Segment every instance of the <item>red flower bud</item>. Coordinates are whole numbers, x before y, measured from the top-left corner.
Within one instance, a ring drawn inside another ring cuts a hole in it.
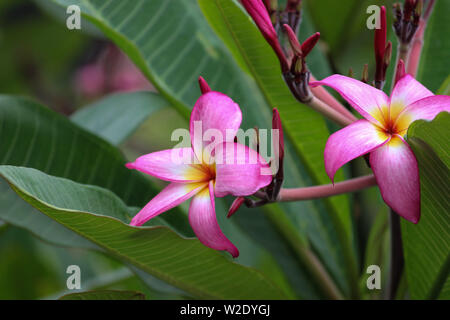
[[[211,91],[211,89],[206,81],[203,77],[199,76],[198,80],[200,88],[202,94],[204,94]]]
[[[242,0],[242,4],[248,13],[252,18],[260,31],[266,40],[273,49],[278,57],[283,73],[289,69],[289,65],[278,40],[277,34],[273,26],[268,12],[262,0]]]
[[[284,138],[282,125],[280,116],[278,111],[277,108],[274,108],[273,111],[272,124],[272,128],[276,130],[278,130],[278,141],[274,141],[274,147],[276,142],[277,143],[278,143],[279,148],[278,149],[278,159],[280,159],[280,163],[283,160],[284,156]]]
[[[304,41],[301,47],[301,49],[303,53],[303,57],[306,57],[314,47],[318,41],[320,37],[320,32],[316,32]]]
[[[380,29],[375,29],[375,43],[374,41],[375,55],[376,63],[380,65],[384,58],[384,53],[386,46],[386,34],[387,30],[386,25],[386,10],[384,6],[381,6],[380,18],[381,22]]]
[[[227,218],[230,218],[240,207],[243,203],[244,203],[245,199],[244,197],[238,197],[233,201],[232,205],[231,205],[227,215]]]
[[[285,24],[283,26],[285,30],[288,37],[289,42],[294,52],[294,54],[300,57],[302,56],[302,51],[301,46],[295,33],[289,25]]]

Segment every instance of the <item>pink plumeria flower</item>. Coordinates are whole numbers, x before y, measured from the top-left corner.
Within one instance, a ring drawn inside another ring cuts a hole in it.
[[[393,210],[406,219],[414,223],[418,222],[420,218],[420,188],[418,166],[417,161],[410,147],[404,139],[410,124],[417,119],[431,120],[441,111],[450,111],[450,96],[435,95],[412,77],[407,74],[398,81],[389,98],[384,92],[357,80],[339,75],[333,75],[320,81],[310,82],[311,86],[326,85],[331,87],[340,93],[343,98],[365,118],[357,121],[331,135],[327,141],[324,153],[325,167],[328,176],[333,180],[336,171],[347,162],[370,152],[370,163],[382,196],[384,200]]]
[[[214,201],[214,197],[223,197],[230,194],[236,196],[246,196],[251,195],[271,182],[272,176],[266,173],[271,171],[266,161],[255,151],[241,144],[233,142],[242,120],[242,114],[238,105],[230,98],[222,93],[211,91],[202,95],[197,101],[192,111],[190,121],[190,134],[192,147],[159,151],[139,157],[135,162],[127,164],[128,168],[138,170],[171,183],[149,202],[132,220],[131,225],[140,226],[152,218],[192,198],[189,209],[189,222],[195,234],[204,245],[217,250],[226,250],[234,257],[239,256],[239,251],[222,232],[217,222]],[[210,153],[206,152],[208,145],[198,133],[197,129],[200,124],[203,134],[212,129],[220,131],[225,139]],[[174,154],[186,155],[195,160],[186,162],[174,161]],[[255,158],[257,161],[248,161]]]

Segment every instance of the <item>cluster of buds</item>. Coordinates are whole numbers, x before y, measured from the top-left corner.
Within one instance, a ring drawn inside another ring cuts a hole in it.
[[[265,0],[264,3],[260,0],[242,0],[242,3],[246,10],[252,18],[266,40],[273,49],[279,59],[284,79],[294,96],[300,101],[306,103],[312,99],[312,95],[308,86],[310,75],[305,62],[306,57],[315,45],[320,37],[320,33],[316,33],[311,36],[301,45],[296,35],[301,18],[301,0],[288,0],[285,9],[281,11],[277,10],[277,2],[272,0]],[[280,39],[286,35],[290,46],[284,49],[280,43]]]
[[[375,73],[375,79],[374,83],[376,88],[382,89],[384,84],[386,73],[387,68],[390,63],[392,52],[392,45],[391,41],[386,42],[387,33],[386,20],[386,8],[382,5],[380,13],[380,28],[375,30],[375,41],[374,39],[375,59],[376,64]],[[364,74],[363,77],[364,80]]]
[[[273,174],[271,183],[263,189],[253,195],[260,199],[256,200],[246,197],[237,197],[233,202],[229,210],[227,217],[231,217],[240,207],[243,204],[250,208],[254,208],[269,203],[276,202],[278,198],[284,179],[284,170],[283,166],[284,160],[284,138],[281,120],[278,110],[275,108],[273,109],[272,126],[273,132],[277,132],[279,135],[272,135],[273,156],[277,159],[278,163],[277,171]]]
[[[420,19],[423,8],[423,0],[405,0],[404,5],[402,10],[400,3],[394,3],[394,29],[397,36],[400,42],[405,45],[409,44],[419,26]]]
[[[317,32],[312,35],[302,44],[299,42],[295,33],[289,25],[285,24],[283,26],[288,38],[293,54],[290,60],[290,67],[289,71],[283,73],[284,78],[289,88],[296,98],[302,102],[309,102],[312,98],[309,86],[310,73],[306,65],[305,59],[312,49],[313,49],[320,37],[320,33]]]

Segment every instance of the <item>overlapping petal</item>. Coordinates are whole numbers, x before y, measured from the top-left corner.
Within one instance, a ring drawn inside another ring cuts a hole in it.
[[[381,124],[382,122],[380,118],[381,112],[384,108],[388,108],[389,102],[389,98],[384,92],[362,82],[351,78],[340,75],[332,75],[320,81],[314,81],[309,83],[313,87],[321,85],[329,86],[335,90],[356,110],[366,119],[374,123]]]
[[[436,95],[434,96],[430,96],[414,102],[407,107],[399,116],[396,122],[396,126],[398,131],[405,131],[412,122],[419,119],[432,120],[439,113],[445,111],[450,113],[450,96],[440,95]]]
[[[140,157],[133,162],[126,165],[129,168],[138,170],[142,172],[166,181],[179,182],[193,182],[204,181],[208,179],[208,176],[200,165],[194,163],[194,154],[191,148],[178,148],[155,152]]]
[[[173,208],[192,197],[202,189],[207,188],[209,182],[189,183],[178,183],[172,182],[150,201],[131,221],[130,225],[136,226],[140,226],[152,218],[172,208]]]
[[[201,149],[211,141],[203,141],[203,136],[208,134],[208,130],[215,139],[222,140],[219,142],[233,141],[242,121],[242,113],[238,105],[230,98],[222,93],[211,91],[201,96],[197,101],[192,111],[190,121],[190,134],[193,147],[196,155],[201,157]]]
[[[397,213],[404,218],[414,223],[418,222],[420,218],[420,191],[419,172],[416,158],[408,145],[398,136],[394,136],[389,142],[373,151],[370,156],[370,163],[374,173],[384,201]]]
[[[272,174],[269,166],[265,160],[254,150],[244,145],[237,143],[231,143],[229,142],[217,147],[215,151],[216,172],[215,195],[221,197],[230,194],[237,196],[245,196],[253,194],[258,190],[268,185],[272,179]]]
[[[208,188],[205,188],[192,198],[189,210],[189,221],[193,230],[200,242],[209,247],[216,250],[227,250],[233,257],[237,257],[239,253],[238,249],[226,237],[222,232],[217,221],[215,210],[213,184],[211,180]]]
[[[370,152],[376,148],[382,145],[389,140],[389,136],[385,134],[376,126],[363,118],[338,131],[331,135],[328,140],[325,147],[324,154],[325,167],[327,175],[333,180],[335,174],[338,169],[346,163],[360,156]]]
[[[425,87],[410,75],[407,74],[398,81],[393,89],[391,96],[391,104],[393,105],[398,104],[407,107],[412,103],[418,100],[422,99],[426,97],[433,96],[433,93]]]

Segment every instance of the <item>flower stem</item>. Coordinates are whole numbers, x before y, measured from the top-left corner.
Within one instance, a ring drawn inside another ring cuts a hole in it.
[[[314,96],[312,96],[312,99],[308,102],[306,104],[315,110],[319,112],[328,118],[332,120],[338,124],[342,126],[346,126],[355,121],[350,119],[349,118],[340,112],[334,109],[327,104],[322,101]]]
[[[368,175],[366,176],[360,177],[348,180],[334,184],[323,185],[310,187],[298,188],[285,188],[281,189],[279,196],[277,200],[282,202],[291,201],[308,200],[332,196],[350,192],[354,192],[369,187],[376,185],[376,181],[374,175]]]
[[[409,56],[409,61],[407,65],[407,73],[415,77],[417,73],[419,63],[424,42],[424,33],[427,23],[429,17],[432,11],[435,1],[431,0],[422,19],[420,20],[418,29],[415,34],[412,40],[411,49]]]
[[[390,233],[391,239],[390,266],[390,270],[388,282],[388,286],[387,297],[391,300],[395,299],[397,290],[400,282],[403,270],[404,264],[403,248],[402,243],[400,224],[400,219],[398,214],[391,210],[390,213]]]

